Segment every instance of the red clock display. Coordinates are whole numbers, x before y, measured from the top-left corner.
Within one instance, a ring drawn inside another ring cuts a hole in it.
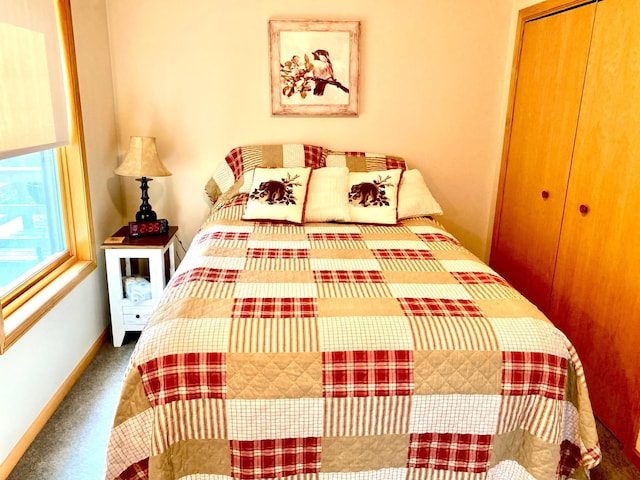
[[[168,233],[168,222],[165,218],[152,221],[136,222],[129,222],[129,236],[135,238],[144,236],[163,235]]]

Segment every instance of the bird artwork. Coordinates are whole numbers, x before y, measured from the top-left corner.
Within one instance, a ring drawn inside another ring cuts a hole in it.
[[[323,96],[327,84],[333,85],[348,93],[348,89],[335,79],[333,68],[328,51],[323,49],[318,49],[312,52],[313,57],[312,66],[312,73],[315,84],[313,90],[313,94],[319,96]]]
[[[290,60],[280,64],[280,79],[282,87],[282,94],[286,97],[291,97],[297,93],[304,100],[308,93],[317,96],[323,96],[327,85],[335,86],[344,92],[349,94],[349,89],[336,79],[332,63],[330,59],[329,52],[325,49],[317,49],[309,54],[304,54],[304,60],[298,55],[293,55]]]
[[[272,115],[330,115],[345,116],[358,114],[359,53],[358,48],[360,21],[311,21],[269,20],[270,42],[270,81]]]

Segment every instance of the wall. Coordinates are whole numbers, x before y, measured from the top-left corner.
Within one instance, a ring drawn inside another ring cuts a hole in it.
[[[515,0],[514,2],[517,10],[520,10],[530,6],[539,3],[543,3],[539,0]]]
[[[45,406],[105,329],[108,323],[105,271],[103,257],[98,250],[99,268],[69,294],[0,358],[0,377],[2,381],[2,392],[0,398],[0,466]],[[122,223],[117,212],[121,203],[118,184],[109,187],[106,181],[117,162],[113,100],[105,6],[103,0],[72,0],[72,9],[77,55],[92,205],[96,239],[98,245]]]
[[[392,2],[372,2],[368,0],[315,1],[197,0],[107,0],[120,153],[122,159],[130,135],[156,135],[160,157],[174,176],[155,180],[150,185],[151,204],[160,216],[179,226],[185,247],[208,212],[201,190],[214,167],[234,145],[291,142],[315,143],[336,149],[353,149],[401,155],[421,171],[446,212],[442,222],[475,253],[486,259],[501,153],[504,124],[504,94],[506,71],[512,62],[508,49],[513,10],[513,0],[399,0]],[[267,22],[271,18],[361,20],[360,115],[356,118],[311,118],[271,117],[270,108]],[[127,177],[120,179],[126,193],[126,218],[132,219],[140,202],[138,183]]]

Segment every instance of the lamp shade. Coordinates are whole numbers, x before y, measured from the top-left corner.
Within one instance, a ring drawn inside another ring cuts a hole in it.
[[[129,148],[122,163],[116,168],[115,173],[122,176],[153,177],[170,176],[171,174],[161,161],[157,153],[155,137],[151,137],[131,136],[130,141]]]

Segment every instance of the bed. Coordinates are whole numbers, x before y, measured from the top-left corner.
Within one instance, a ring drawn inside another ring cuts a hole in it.
[[[600,461],[600,450],[582,367],[571,342],[529,302],[463,246],[436,221],[442,211],[421,177],[400,158],[356,152],[335,152],[312,144],[235,147],[218,167],[205,189],[213,206],[138,341],[125,376],[107,452],[107,479],[257,480],[262,479],[430,479],[447,480],[588,478],[588,471]]]

